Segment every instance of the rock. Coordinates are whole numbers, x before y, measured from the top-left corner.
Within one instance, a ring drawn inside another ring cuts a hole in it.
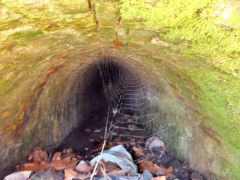
[[[160,139],[157,137],[152,137],[148,138],[145,144],[145,147],[152,153],[158,155],[162,155],[164,151],[165,152],[166,151],[166,147],[164,142]]]

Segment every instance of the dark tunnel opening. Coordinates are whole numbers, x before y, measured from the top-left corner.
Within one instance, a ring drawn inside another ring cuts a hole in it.
[[[110,109],[110,117],[117,111],[126,114],[130,116],[138,116],[145,112],[139,110],[139,103],[143,103],[144,98],[137,98],[137,96],[145,96],[144,91],[146,90],[143,83],[138,75],[123,64],[118,62],[112,58],[107,57],[97,61],[89,65],[86,69],[84,75],[84,87],[78,87],[79,89],[77,96],[78,107],[78,112],[83,118],[83,122],[80,126],[84,128],[89,128],[94,126],[94,128],[100,127],[105,124],[105,120],[101,121],[101,119],[105,119],[108,113],[108,109]],[[82,103],[85,106],[81,107]]]
[[[136,71],[125,62],[123,60],[112,57],[104,57],[94,61],[86,67],[83,73],[83,79],[82,83],[79,83],[76,97],[79,122],[79,127],[74,129],[62,142],[58,149],[62,149],[68,147],[72,147],[79,151],[83,151],[88,144],[88,140],[91,136],[92,132],[99,132],[100,136],[104,136],[106,125],[109,130],[110,124],[115,126],[117,120],[120,124],[122,120],[123,124],[128,118],[133,118],[139,122],[147,120],[145,115],[149,113],[149,101],[147,95],[147,89],[145,84]],[[81,144],[79,147],[79,140],[81,140]],[[139,134],[145,133],[144,131]]]

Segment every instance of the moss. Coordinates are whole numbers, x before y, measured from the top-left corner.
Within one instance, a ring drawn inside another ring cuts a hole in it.
[[[235,158],[240,159],[240,123],[239,118],[240,110],[240,101],[239,103],[240,95],[240,89],[237,88],[238,82],[236,79],[230,77],[226,74],[220,72],[215,69],[208,67],[197,67],[186,70],[188,73],[200,88],[200,93],[197,93],[199,102],[203,106],[206,111],[202,110],[201,114],[205,114],[210,117],[204,121],[214,127],[218,132],[217,137],[225,144],[223,145],[228,151],[226,156],[229,156],[229,162],[225,164],[228,165],[229,171],[230,176],[239,176],[239,167],[238,163]]]
[[[224,28],[224,24],[216,23],[223,21],[221,17],[212,15],[214,13],[214,9],[218,1],[214,0],[174,0],[164,1],[130,0],[121,0],[122,3],[121,8],[121,15],[124,20],[133,21],[139,20],[144,23],[145,27],[143,28],[152,30],[159,31],[159,36],[166,39],[176,41],[182,40],[189,43],[191,45],[181,51],[186,54],[201,54],[210,57],[205,59],[206,62],[214,65],[229,73],[233,73],[232,64],[235,64],[235,66],[240,67],[239,63],[238,63],[240,55],[240,28]],[[232,23],[236,27],[239,23],[240,15],[236,13],[232,13],[228,20],[230,27]],[[218,63],[213,62],[212,57],[216,57],[221,56],[218,60]],[[233,63],[228,63],[230,61]]]
[[[41,34],[43,34],[43,31],[39,30],[35,30],[37,31],[20,31],[15,33],[11,35],[12,37],[17,39],[22,38],[33,38],[38,35]]]

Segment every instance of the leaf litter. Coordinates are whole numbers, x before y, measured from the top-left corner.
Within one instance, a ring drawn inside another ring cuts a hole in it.
[[[89,146],[85,147],[85,151],[77,152],[74,147],[63,148],[62,150],[56,149],[53,152],[39,147],[35,148],[28,156],[25,162],[16,166],[16,172],[5,177],[5,180],[14,180],[14,177],[23,177],[24,172],[30,172],[27,176],[19,180],[42,180],[46,179],[59,180],[73,180],[96,179],[105,180],[103,179],[130,180],[194,180],[203,180],[203,176],[192,170],[184,163],[176,159],[172,153],[168,152],[165,143],[159,138],[154,136],[147,139],[142,139],[141,134],[134,135],[131,130],[124,129],[119,132],[119,128],[117,133],[111,135],[111,137],[107,143],[105,143],[104,152],[100,153],[104,144],[104,138],[99,134],[103,131],[85,131],[85,133],[90,133],[92,136],[87,139]],[[121,136],[121,134],[125,135],[129,133],[121,131],[131,131],[131,136]],[[95,172],[94,171],[95,166],[100,156],[101,156],[100,160]],[[126,123],[131,123],[133,119],[128,119]],[[135,173],[134,167],[136,167],[136,171]]]

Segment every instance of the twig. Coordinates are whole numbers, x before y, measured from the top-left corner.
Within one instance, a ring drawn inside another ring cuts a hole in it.
[[[100,160],[102,156],[104,148],[105,148],[106,143],[106,139],[105,139],[102,147],[101,152],[95,166],[90,178],[90,180],[92,180],[96,172],[96,170],[98,166]]]

